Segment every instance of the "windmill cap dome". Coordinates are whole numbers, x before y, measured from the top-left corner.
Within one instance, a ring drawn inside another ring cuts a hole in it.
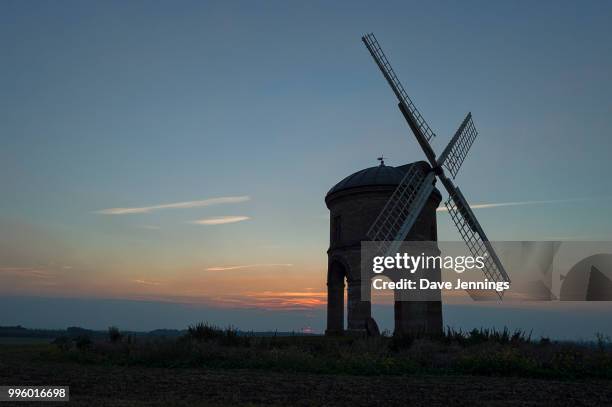
[[[431,169],[430,165],[424,161],[416,162],[396,167],[384,165],[380,165],[364,169],[354,173],[348,176],[331,188],[326,195],[326,202],[331,195],[341,191],[357,188],[371,186],[394,186],[399,184],[405,175],[412,166],[420,166],[426,171]]]

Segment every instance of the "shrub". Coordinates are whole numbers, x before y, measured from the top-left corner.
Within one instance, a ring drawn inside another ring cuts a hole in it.
[[[249,342],[248,337],[241,337],[238,330],[234,326],[230,326],[224,330],[219,342],[221,345],[228,346],[238,346],[247,345]]]
[[[609,336],[602,334],[604,333],[597,332],[596,334],[597,346],[600,351],[603,351],[610,346],[611,339]]]
[[[456,343],[464,346],[477,345],[485,343],[511,344],[516,345],[531,342],[531,333],[527,334],[525,331],[517,330],[511,333],[506,326],[501,330],[484,328],[474,329],[466,333],[452,328],[448,327],[440,339],[444,343],[448,344],[452,343]]]
[[[552,343],[551,342],[550,338],[546,337],[541,337],[540,340],[539,344],[542,346],[548,346]]]
[[[189,326],[186,336],[191,339],[199,341],[205,341],[220,338],[224,336],[223,330],[214,325],[212,325],[206,322],[201,322],[197,324]]]
[[[89,336],[86,335],[82,335],[75,338],[75,345],[77,349],[82,350],[90,348],[92,344],[92,342]]]
[[[118,328],[114,326],[112,326],[108,328],[108,338],[111,343],[117,343],[121,341],[123,337]]]
[[[248,337],[239,335],[238,329],[232,326],[228,326],[226,329],[222,329],[214,325],[208,323],[202,322],[193,326],[189,326],[186,336],[186,339],[191,339],[199,342],[204,341],[208,342],[213,341],[223,346],[239,346],[248,345],[250,342]]]

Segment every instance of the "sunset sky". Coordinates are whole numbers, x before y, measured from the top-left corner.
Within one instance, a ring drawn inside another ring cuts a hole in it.
[[[337,181],[358,170],[378,164],[375,159],[383,153],[389,166],[424,159],[397,106],[395,99],[359,38],[366,32],[374,32],[411,97],[438,135],[432,146],[440,153],[467,112],[471,111],[480,134],[456,180],[492,240],[612,240],[611,132],[612,128],[612,2],[389,2],[218,2],[186,1],[30,2],[6,1],[0,2],[0,92],[0,295],[27,303],[29,297],[131,300],[198,305],[204,309],[259,310],[253,324],[267,330],[291,311],[320,316],[324,306],[329,219],[323,196]],[[439,212],[439,240],[459,240],[446,212]],[[48,325],[68,323],[49,314]],[[173,325],[170,317],[159,321],[160,327]],[[293,328],[310,324],[305,316]]]

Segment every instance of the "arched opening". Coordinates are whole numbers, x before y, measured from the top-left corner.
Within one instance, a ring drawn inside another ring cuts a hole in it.
[[[348,271],[344,265],[338,261],[332,261],[329,266],[327,283],[328,287],[327,318],[327,334],[341,334],[344,330],[344,326],[345,314],[344,310],[345,300],[345,279],[348,275]]]

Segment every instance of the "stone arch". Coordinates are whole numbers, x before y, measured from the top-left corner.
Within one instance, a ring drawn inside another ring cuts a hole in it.
[[[371,305],[368,296],[362,298],[359,251],[332,255],[329,259],[327,284],[328,288],[327,321],[327,334],[340,334],[345,332],[358,333],[365,333],[367,320],[371,317]],[[345,299],[345,286],[346,288],[346,302]]]

